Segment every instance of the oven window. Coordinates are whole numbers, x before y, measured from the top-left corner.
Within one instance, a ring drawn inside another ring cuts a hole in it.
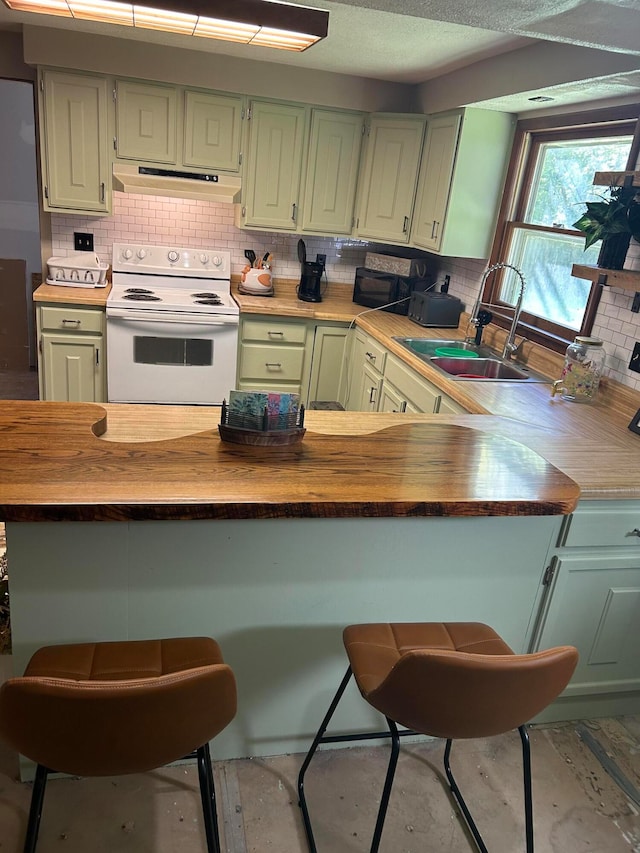
[[[213,362],[213,341],[204,339],[192,338],[175,338],[144,336],[134,336],[134,362],[140,364],[169,365],[198,366],[211,366]]]

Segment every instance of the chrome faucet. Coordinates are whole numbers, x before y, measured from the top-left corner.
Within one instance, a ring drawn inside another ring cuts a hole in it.
[[[521,270],[510,264],[501,262],[489,266],[483,274],[480,284],[478,295],[469,320],[469,324],[477,328],[480,326],[479,315],[481,307],[488,304],[481,302],[485,283],[489,275],[493,272],[500,269],[510,269],[518,276],[520,285],[518,298],[513,311],[513,317],[510,329],[502,351],[502,358],[510,360],[525,340],[516,345],[515,340],[516,331],[522,308],[523,299],[526,287],[525,279]],[[495,307],[490,305],[487,307]]]

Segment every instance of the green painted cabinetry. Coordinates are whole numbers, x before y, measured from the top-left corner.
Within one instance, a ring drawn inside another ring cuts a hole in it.
[[[497,111],[468,108],[429,117],[418,185],[411,238],[412,245],[446,256],[487,258],[489,254],[515,127],[515,116]]]
[[[102,77],[40,69],[39,76],[39,96],[43,209],[54,212],[65,210],[80,214],[103,215],[109,213],[111,196],[108,146],[107,79]]]
[[[380,240],[391,243],[405,244],[409,243],[415,190],[425,125],[425,115],[378,114],[371,117],[359,180],[360,185],[358,207],[357,233],[360,237]]]
[[[182,161],[184,166],[205,169],[218,169],[230,172],[238,172],[240,168],[240,159],[242,123],[244,100],[242,96],[229,95],[199,90],[184,90],[184,124]]]
[[[301,224],[303,232],[314,232],[326,234],[350,234],[353,227],[356,187],[365,114],[331,110],[315,109],[312,112]]]
[[[536,649],[565,644],[576,645],[580,654],[580,659],[575,675],[559,702],[545,715],[545,719],[576,717],[594,717],[637,712],[640,698],[640,501],[581,501],[574,514],[565,520],[557,547],[552,550],[546,575],[547,594],[535,641]]]
[[[245,166],[242,224],[288,231],[297,231],[300,200],[301,169],[307,122],[307,108],[301,105],[257,100],[250,103],[248,150]]]
[[[104,402],[106,398],[104,354],[105,311],[100,308],[42,304],[37,307],[37,318],[39,369],[39,391],[41,400],[73,402]]]
[[[348,327],[343,324],[317,324],[313,329],[309,336],[312,349],[310,361],[310,372],[307,399],[309,403],[316,401],[323,401],[330,402],[339,401],[341,396],[341,381],[348,331]]]
[[[171,165],[177,165],[177,126],[176,119],[178,96],[177,87],[126,80],[117,80],[115,85],[116,101],[116,153],[118,158],[146,161]]]

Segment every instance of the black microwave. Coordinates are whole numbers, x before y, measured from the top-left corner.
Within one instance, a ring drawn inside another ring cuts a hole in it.
[[[353,295],[353,302],[373,309],[379,309],[393,313],[407,315],[410,297],[414,291],[426,291],[432,289],[435,285],[434,278],[401,276],[396,274],[358,267],[356,271]]]

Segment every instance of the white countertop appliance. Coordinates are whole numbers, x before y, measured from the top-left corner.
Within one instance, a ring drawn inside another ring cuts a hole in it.
[[[149,245],[116,243],[113,247],[113,282],[106,306],[107,330],[107,395],[110,402],[220,405],[235,386],[238,338],[239,308],[230,294],[230,252],[213,249],[199,249]]]

